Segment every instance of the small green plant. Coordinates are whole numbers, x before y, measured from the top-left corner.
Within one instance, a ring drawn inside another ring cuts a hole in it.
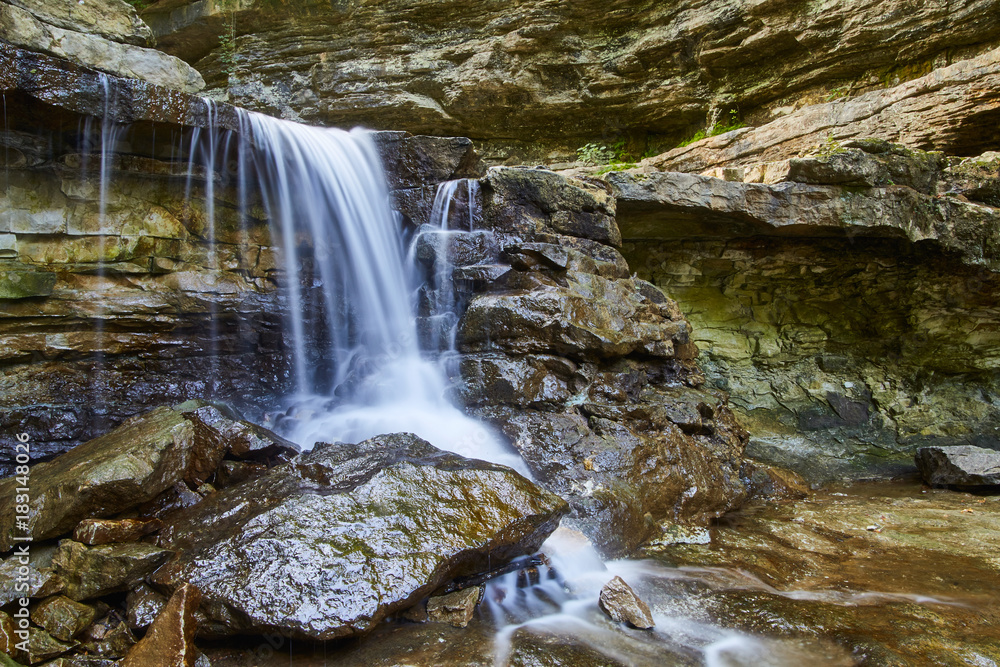
[[[726,133],[747,126],[739,118],[739,113],[737,109],[729,109],[729,122],[725,124],[717,122],[706,130],[700,130],[688,139],[679,143],[677,147],[685,147],[697,141],[710,137]]]
[[[223,71],[227,76],[231,76],[239,70],[238,62],[238,51],[236,43],[235,14],[231,13],[229,22],[226,24],[224,32],[219,37],[219,52],[218,59],[223,65]]]
[[[146,8],[155,2],[155,0],[125,0],[126,2],[138,11],[140,11]]]

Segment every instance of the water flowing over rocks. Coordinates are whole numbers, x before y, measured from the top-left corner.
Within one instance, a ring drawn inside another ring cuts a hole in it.
[[[253,481],[215,494],[176,515],[159,534],[159,543],[179,553],[152,576],[152,582],[171,591],[189,582],[203,591],[202,609],[210,622],[198,632],[213,634],[281,632],[299,638],[328,639],[365,633],[394,611],[405,609],[455,577],[471,575],[536,550],[566,512],[566,504],[509,469],[444,453],[411,434],[376,437],[357,445],[325,444]]]
[[[621,577],[615,577],[602,588],[599,603],[600,607],[613,620],[627,623],[636,628],[646,630],[653,628],[655,624],[648,607]]]
[[[198,144],[213,132],[239,129],[235,109],[137,80],[108,77],[66,61],[0,44],[0,80],[7,112],[2,151],[6,164],[0,221],[0,330],[2,375],[1,427],[31,435],[33,458],[47,458],[104,433],[127,418],[157,406],[209,395],[259,420],[275,396],[289,391],[289,355],[281,334],[284,309],[277,286],[284,277],[267,218],[258,205],[241,224],[236,181],[223,165],[207,165]],[[474,174],[478,161],[468,139],[421,137],[388,131],[376,137],[384,153],[395,204],[407,219],[426,221],[438,182]],[[212,180],[214,198],[201,197]],[[85,395],[100,396],[99,402],[75,400]],[[0,471],[10,472],[4,451]],[[111,177],[109,186],[101,188],[101,177]],[[88,115],[115,121],[106,125]]]

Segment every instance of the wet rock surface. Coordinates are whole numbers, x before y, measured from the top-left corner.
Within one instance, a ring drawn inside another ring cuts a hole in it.
[[[138,583],[162,564],[170,557],[171,551],[146,543],[115,544],[90,547],[68,540],[61,540],[58,553],[53,557],[53,568],[63,581],[65,595],[74,600],[86,600],[125,590]]]
[[[172,590],[188,582],[203,592],[202,609],[211,622],[205,633],[282,632],[299,638],[330,639],[369,631],[385,616],[409,606],[452,578],[466,576],[537,549],[565,511],[565,504],[508,469],[443,453],[413,435],[401,434],[372,439],[358,445],[322,445],[293,463],[281,465],[255,481],[213,494],[198,505],[175,516],[159,534],[159,542],[179,554],[151,577],[154,584]]]
[[[447,623],[456,627],[466,627],[473,618],[476,608],[483,596],[483,589],[479,587],[471,587],[445,595],[432,597],[427,601],[426,610],[427,620],[431,622]]]
[[[150,627],[146,635],[132,647],[120,663],[121,667],[143,667],[154,664],[172,667],[194,667],[200,653],[194,645],[197,622],[194,615],[201,599],[200,591],[195,587],[187,583],[176,590]]]
[[[31,620],[44,629],[55,638],[65,642],[71,640],[89,626],[96,618],[96,609],[90,606],[82,604],[64,596],[56,596],[46,599],[39,603],[31,612]]]
[[[767,505],[737,513],[712,531],[712,544],[675,546],[655,552],[664,563],[707,569],[689,570],[688,599],[677,601],[677,609],[697,610],[727,626],[765,635],[831,640],[851,653],[853,661],[907,665],[947,663],[951,661],[983,662],[1000,658],[1000,641],[995,610],[1000,588],[992,543],[996,539],[998,499],[944,490],[930,490],[914,482],[882,483],[829,488],[805,500]]]
[[[621,577],[615,577],[602,588],[599,600],[599,606],[612,620],[626,623],[635,628],[646,630],[653,628],[655,624],[648,607]]]
[[[54,537],[73,530],[82,519],[113,515],[152,500],[187,476],[197,462],[203,463],[210,458],[217,466],[225,452],[212,442],[198,438],[192,423],[179,411],[164,407],[132,419],[110,433],[90,441],[52,461],[34,466],[31,471],[31,495],[28,530],[35,540]],[[8,504],[0,512],[0,549],[9,550],[13,544],[15,507]],[[9,478],[0,481],[0,490],[12,496],[17,480]]]
[[[659,533],[662,522],[703,522],[741,503],[745,492],[739,472],[745,435],[732,418],[722,394],[700,389],[703,379],[692,358],[698,353],[690,338],[690,326],[674,302],[650,284],[630,277],[629,266],[616,248],[620,241],[614,200],[602,182],[569,178],[541,169],[491,168],[483,180],[483,227],[496,235],[501,261],[511,268],[495,278],[473,287],[458,330],[462,383],[455,394],[473,413],[495,425],[512,442],[539,481],[571,502],[572,518],[606,554],[624,553]]]
[[[915,460],[922,477],[929,485],[946,485],[962,487],[1000,487],[1000,452],[980,447],[966,446],[953,446],[951,447],[928,447],[918,450]]]

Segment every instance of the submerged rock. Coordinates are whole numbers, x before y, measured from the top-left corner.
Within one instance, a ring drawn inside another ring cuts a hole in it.
[[[322,641],[366,632],[389,614],[406,608],[453,578],[471,575],[536,550],[567,510],[566,503],[507,468],[442,452],[410,433],[379,436],[356,445],[325,444],[251,482],[222,491],[177,514],[160,533],[159,542],[179,553],[151,577],[153,584],[172,591],[189,582],[203,592],[202,610],[212,624],[212,634],[277,632]]]
[[[599,606],[613,621],[624,622],[639,629],[652,629],[655,624],[649,608],[621,577],[616,576],[602,588],[599,598]]]
[[[967,445],[945,447],[926,447],[919,449],[915,457],[916,463],[924,480],[931,485],[945,485],[965,487],[986,486],[1000,486],[1000,451]]]
[[[144,667],[155,664],[165,667],[193,667],[199,654],[193,643],[197,625],[194,614],[201,600],[201,595],[197,588],[189,584],[185,584],[176,590],[170,600],[150,627],[145,637],[132,647],[121,662],[121,667]]]

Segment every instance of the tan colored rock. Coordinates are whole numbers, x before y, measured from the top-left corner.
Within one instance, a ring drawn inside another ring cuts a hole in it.
[[[192,93],[197,92],[204,87],[204,81],[199,73],[181,60],[153,49],[113,41],[97,35],[61,27],[44,22],[27,10],[10,4],[0,4],[0,31],[9,42],[19,47],[42,52],[117,75],[144,80],[157,85]]]
[[[121,520],[99,519],[84,519],[74,530],[73,536],[74,540],[91,546],[112,543],[132,542],[137,541],[142,537],[159,529],[163,524],[157,519],[125,519]]]
[[[175,591],[166,605],[153,622],[144,638],[134,645],[120,663],[122,667],[146,667],[154,664],[166,667],[193,667],[200,651],[193,644],[197,626],[195,612],[201,600],[201,592],[192,584],[184,584]]]
[[[621,577],[616,576],[602,588],[599,598],[599,606],[613,621],[624,622],[633,627],[646,630],[653,628],[655,624],[649,608]]]
[[[808,94],[821,100],[834,88],[863,90],[930,67],[935,62],[996,44],[1000,12],[995,0],[981,0],[960,6],[937,0],[914,5],[840,0],[809,5],[777,2],[701,1],[664,4],[627,0],[610,5],[594,0],[543,3],[515,0],[498,5],[362,0],[345,5],[295,0],[276,6],[264,0],[242,0],[230,3],[159,2],[143,12],[163,48],[196,64],[211,84],[237,104],[322,124],[352,124],[487,139],[486,158],[525,164],[570,158],[587,141],[609,143],[629,129],[686,138],[702,123],[712,122],[735,106],[741,112],[781,105]],[[229,29],[231,19],[237,36],[233,49],[217,48],[217,35]]]
[[[701,140],[643,161],[643,165],[666,171],[700,172],[710,169],[742,166],[747,164],[779,161],[817,150],[825,144],[833,150],[850,139],[871,137],[895,142],[911,148],[963,153],[968,146],[976,146],[982,137],[992,136],[1000,109],[1000,49],[994,49],[974,58],[960,61],[886,90],[877,90],[855,97],[807,106],[759,127],[745,128]]]
[[[477,586],[460,590],[441,596],[432,597],[427,601],[426,610],[427,621],[434,622],[447,623],[455,627],[465,628],[474,616],[476,608],[483,595],[483,587]]]

